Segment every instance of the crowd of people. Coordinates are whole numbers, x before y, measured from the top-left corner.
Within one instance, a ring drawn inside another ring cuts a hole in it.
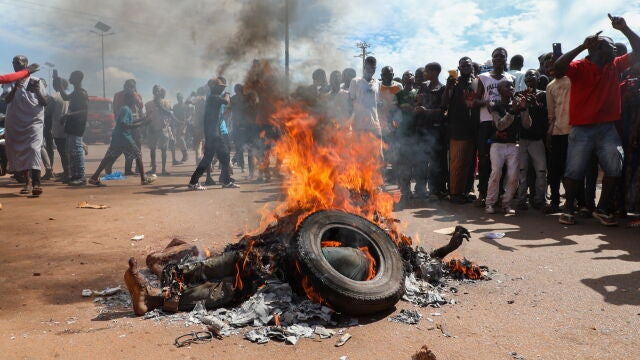
[[[315,116],[337,122],[353,132],[369,132],[379,139],[384,181],[398,186],[401,194],[398,209],[415,200],[448,200],[457,204],[473,203],[492,215],[500,210],[509,216],[531,208],[548,213],[562,213],[558,220],[564,224],[576,224],[575,216],[593,217],[609,227],[630,211],[640,211],[640,146],[640,87],[639,38],[621,17],[611,17],[612,27],[626,36],[633,51],[628,53],[625,45],[597,33],[563,55],[559,46],[539,56],[539,68],[525,70],[523,55],[509,56],[506,48],[498,47],[491,54],[491,67],[484,68],[467,56],[461,57],[456,69],[449,70],[444,84],[439,81],[442,67],[435,61],[396,77],[392,66],[383,66],[376,80],[377,60],[371,56],[364,59],[362,78],[351,68],[327,74],[322,68],[313,72],[311,86],[299,86],[287,99],[305,104]],[[1,82],[17,82],[2,95],[6,104],[6,153],[10,169],[26,185],[21,192],[41,195],[40,170],[46,168],[45,179],[54,175],[50,170],[55,147],[64,168],[59,180],[73,186],[104,185],[100,178],[102,171],[110,172],[118,156],[125,154],[125,175],[139,174],[142,184],[151,184],[157,171],[156,150],[160,150],[160,175],[167,175],[167,153],[171,151],[173,166],[188,161],[189,147],[196,151],[196,168],[188,184],[190,190],[204,190],[217,182],[211,176],[212,164],[218,161],[221,172],[218,180],[224,188],[239,188],[233,177],[233,164],[244,171],[246,163],[248,178],[268,182],[275,173],[269,169],[270,145],[278,136],[277,126],[261,118],[273,101],[249,76],[244,84],[235,84],[233,97],[226,91],[228,84],[223,76],[214,77],[185,99],[181,93],[172,107],[162,86],[153,86],[153,99],[144,104],[131,78],[114,97],[113,108],[117,119],[110,146],[94,174],[86,180],[82,137],[87,121],[87,93],[82,87],[83,72],[75,71],[68,78],[74,92],[67,93],[68,82],[54,74],[52,91],[47,95],[45,82],[30,75],[38,66],[30,68],[25,57],[14,57],[15,74],[0,78]],[[145,173],[141,146],[149,147],[150,169]],[[596,204],[596,188],[599,178],[603,187]],[[587,57],[576,60],[586,49]],[[182,152],[182,159],[176,159],[176,151]],[[206,172],[206,182],[199,180]]]

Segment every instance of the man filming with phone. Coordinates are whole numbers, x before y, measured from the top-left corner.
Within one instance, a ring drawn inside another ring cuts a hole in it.
[[[640,37],[630,29],[623,17],[615,17],[608,14],[613,28],[622,32],[630,42],[633,52],[616,58],[614,42],[610,37],[599,36],[602,31],[586,38],[582,44],[558,58],[553,66],[557,76],[567,75],[571,80],[570,105],[570,124],[572,128],[569,137],[566,168],[564,176],[564,185],[566,193],[566,204],[564,213],[559,220],[562,224],[574,224],[574,201],[578,192],[582,189],[581,184],[589,158],[594,151],[605,174],[602,183],[602,190],[600,203],[592,215],[604,225],[609,226],[618,225],[613,215],[615,186],[621,174],[623,155],[620,138],[613,123],[621,117],[621,96],[619,88],[620,74],[639,60],[635,51],[640,50]],[[584,50],[588,50],[588,57],[573,61]]]

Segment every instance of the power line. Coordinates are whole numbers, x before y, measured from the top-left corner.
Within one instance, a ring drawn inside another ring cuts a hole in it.
[[[367,48],[371,47],[371,45],[364,41],[361,41],[356,44],[356,48],[357,47],[361,49],[361,54],[354,56],[362,58],[362,70],[364,74],[365,60],[368,55],[372,55],[375,53],[367,51]]]

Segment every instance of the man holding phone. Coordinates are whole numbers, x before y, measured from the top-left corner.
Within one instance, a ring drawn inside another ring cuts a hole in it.
[[[609,226],[618,225],[613,215],[614,208],[614,195],[616,183],[621,175],[623,155],[620,138],[613,123],[620,118],[621,108],[621,96],[619,88],[620,73],[639,61],[635,51],[640,50],[640,37],[630,29],[623,17],[614,17],[609,14],[613,29],[619,30],[627,37],[634,51],[619,57],[615,57],[615,47],[611,38],[600,35],[601,31],[586,38],[582,44],[558,58],[553,66],[557,76],[567,75],[571,79],[570,108],[570,123],[572,127],[569,139],[564,184],[566,192],[566,210],[559,220],[562,224],[575,224],[573,213],[574,202],[590,156],[594,151],[605,174],[602,183],[601,199],[598,208],[591,214],[604,225]],[[588,57],[578,60],[572,60],[584,50],[588,50]]]

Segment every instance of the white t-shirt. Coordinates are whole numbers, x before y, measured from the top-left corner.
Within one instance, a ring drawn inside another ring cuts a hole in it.
[[[484,90],[483,100],[495,101],[499,101],[501,97],[497,89],[498,83],[505,79],[514,82],[514,77],[510,74],[505,72],[500,79],[496,79],[491,76],[489,72],[481,74],[478,76],[484,86],[485,92]],[[487,106],[483,106],[480,110],[480,122],[493,121],[493,117],[489,112]]]
[[[378,117],[377,106],[379,99],[379,82],[375,79],[368,81],[362,78],[352,79],[349,89],[349,93],[350,97],[353,102],[353,112],[352,129],[358,131],[369,131],[381,136],[381,129]]]

